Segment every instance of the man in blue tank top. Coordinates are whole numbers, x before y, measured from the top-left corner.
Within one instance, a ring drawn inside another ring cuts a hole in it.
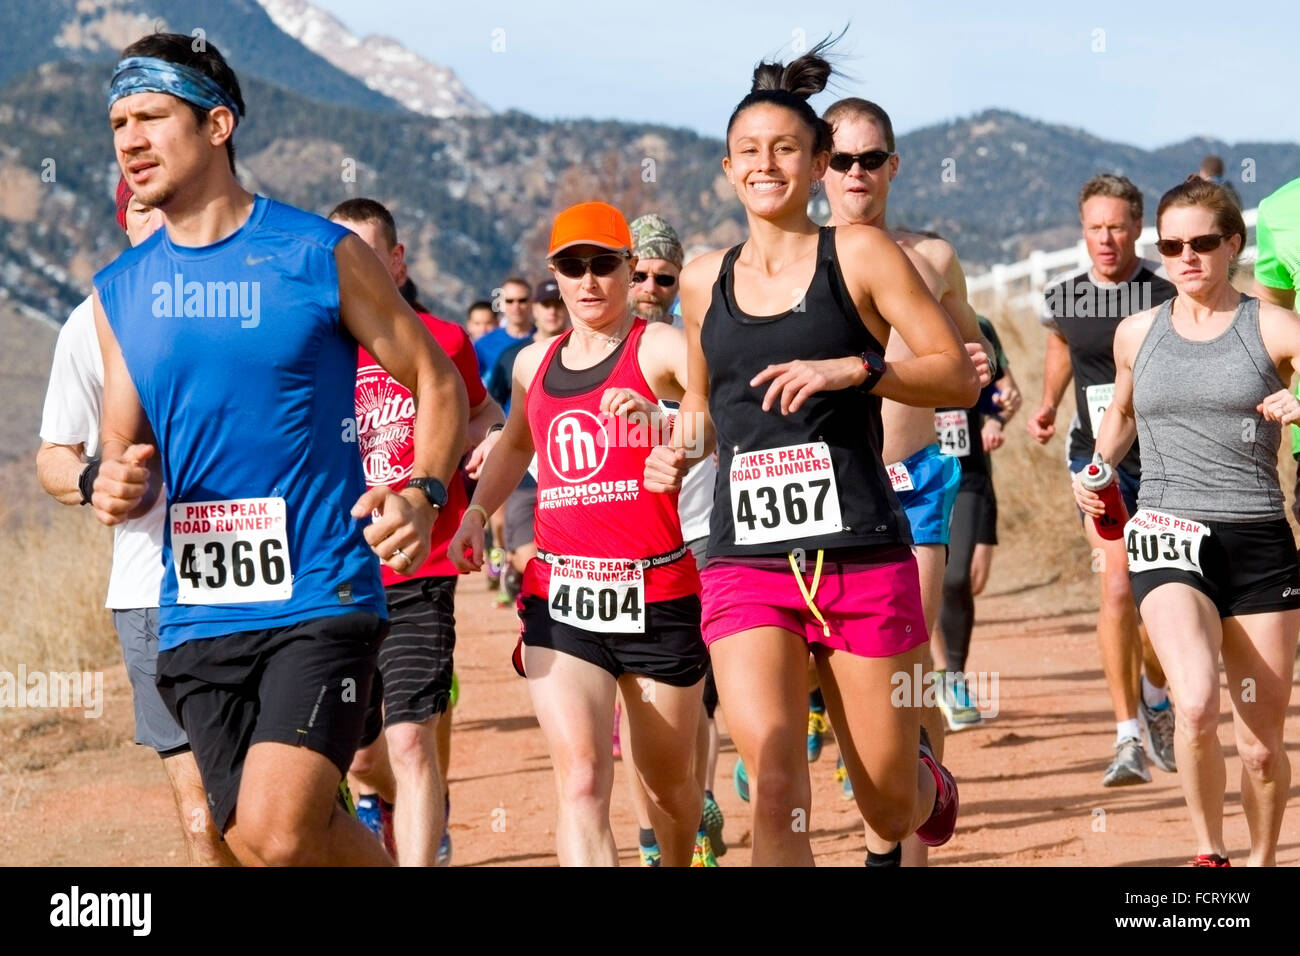
[[[136,195],[163,212],[165,228],[95,275],[95,314],[105,367],[102,462],[92,501],[100,520],[113,525],[147,509],[165,483],[167,502],[158,669],[159,693],[190,737],[216,825],[244,864],[382,864],[391,861],[369,833],[334,801],[360,736],[386,614],[376,557],[399,572],[420,566],[465,437],[466,393],[453,366],[401,298],[374,252],[338,224],[244,191],[235,178],[232,134],[244,109],[238,81],[213,45],[194,51],[191,36],[154,33],[127,47],[110,83],[109,111],[118,163]],[[380,486],[367,492],[356,442],[353,402],[358,342],[417,397],[414,479],[400,495]]]

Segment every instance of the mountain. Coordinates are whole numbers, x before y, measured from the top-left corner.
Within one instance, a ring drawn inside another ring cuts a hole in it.
[[[1152,151],[1101,139],[1081,129],[1039,122],[1005,110],[987,110],[973,117],[920,129],[898,138],[901,165],[890,196],[891,221],[937,231],[952,240],[965,260],[987,263],[1018,260],[1035,248],[1061,248],[1079,239],[1077,196],[1081,185],[1100,171],[1126,175],[1144,192],[1146,225],[1151,224],[1161,194],[1197,170],[1202,157],[1211,152],[1220,155],[1245,208],[1251,208],[1282,184],[1300,175],[1300,147],[1292,143],[1231,143],[1199,137]]]
[[[250,113],[236,135],[240,175],[248,187],[322,214],[343,198],[366,194],[393,208],[416,282],[435,311],[454,319],[512,272],[539,279],[553,214],[573,202],[599,198],[614,203],[630,217],[657,210],[677,226],[687,247],[723,248],[743,238],[743,212],[719,170],[723,143],[685,130],[610,121],[577,120],[546,122],[517,112],[445,119],[338,105],[323,109],[319,101],[252,76],[240,76]],[[891,192],[891,222],[940,232],[952,240],[972,272],[997,261],[1015,260],[1034,247],[1059,248],[1078,239],[1076,195],[1084,180],[1103,169],[1125,173],[1145,190],[1150,224],[1160,192],[1186,177],[1205,152],[1218,152],[1233,171],[1250,159],[1259,181],[1234,182],[1248,207],[1288,180],[1300,176],[1300,149],[1290,144],[1228,144],[1199,138],[1152,151],[1102,140],[1084,131],[1035,121],[1000,109],[900,136],[902,167]],[[44,65],[0,88],[0,293],[15,305],[60,321],[86,292],[92,274],[125,246],[113,219],[111,197],[116,175],[102,93],[107,67],[66,61]],[[292,40],[266,20],[262,27]]]
[[[471,95],[451,70],[430,62],[409,50],[393,39],[371,35],[359,39],[333,16],[303,0],[259,0],[277,27],[338,68],[364,82],[367,86],[419,114],[440,118],[456,116],[486,116],[491,111]]]
[[[6,0],[0,7],[0,85],[23,75],[45,63],[62,61],[112,63],[124,46],[155,29],[195,35],[215,44],[241,78],[254,77],[289,88],[313,100],[388,113],[404,112],[395,101],[338,68],[279,29],[255,0],[24,0]],[[95,80],[101,90],[107,85],[107,75]]]

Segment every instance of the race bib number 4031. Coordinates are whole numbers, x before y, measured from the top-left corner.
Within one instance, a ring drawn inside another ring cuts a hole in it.
[[[645,633],[644,573],[639,564],[630,560],[577,557],[559,557],[551,564],[548,597],[551,618],[584,630],[602,633]]]
[[[292,596],[292,574],[287,538],[286,506],[283,498],[251,498],[221,501],[178,503],[170,507],[171,550],[178,585],[177,604],[221,604],[287,600]]]
[[[1200,558],[1202,543],[1210,532],[1206,526],[1196,522],[1149,509],[1141,509],[1127,523],[1124,534],[1130,571],[1139,572],[1160,569],[1176,569],[1202,573]]]
[[[733,458],[729,477],[735,544],[759,544],[834,533],[842,530],[841,510],[829,446],[823,442],[805,444],[738,454]]]

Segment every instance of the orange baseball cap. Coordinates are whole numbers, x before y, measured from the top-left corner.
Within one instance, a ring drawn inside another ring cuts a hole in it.
[[[588,202],[572,206],[560,213],[555,219],[552,230],[548,258],[570,245],[587,244],[630,253],[632,245],[630,230],[624,217],[616,208],[604,202]]]

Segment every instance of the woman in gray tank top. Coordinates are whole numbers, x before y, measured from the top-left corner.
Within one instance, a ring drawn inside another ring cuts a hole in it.
[[[1290,781],[1289,762],[1283,746],[1283,727],[1291,690],[1291,666],[1300,629],[1300,581],[1294,540],[1285,516],[1276,465],[1282,426],[1300,420],[1300,404],[1286,387],[1300,361],[1300,316],[1238,293],[1230,283],[1230,270],[1247,237],[1241,214],[1221,186],[1194,178],[1164,194],[1157,212],[1158,248],[1179,295],[1158,308],[1133,315],[1121,324],[1115,336],[1116,395],[1102,422],[1096,448],[1101,459],[1114,465],[1138,436],[1143,450],[1143,472],[1137,511],[1124,530],[1133,592],[1176,701],[1175,754],[1198,845],[1194,866],[1229,866],[1222,827],[1226,766],[1218,739],[1220,655],[1226,672],[1241,770],[1242,802],[1250,833],[1249,865],[1273,865]],[[1101,499],[1075,481],[1075,497],[1086,514],[1101,515]]]

